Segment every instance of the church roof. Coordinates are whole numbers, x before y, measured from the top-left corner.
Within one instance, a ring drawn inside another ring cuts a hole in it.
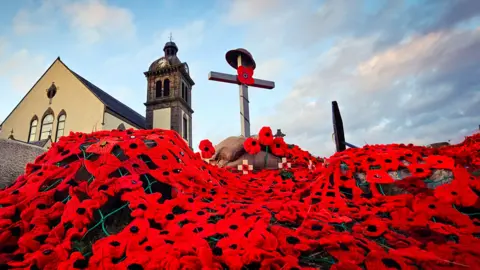
[[[14,137],[10,137],[7,139],[13,141],[23,144],[21,143],[34,146],[42,148],[44,149],[48,142],[52,142],[51,137],[49,137],[46,139],[39,140],[37,141],[29,142],[25,142],[21,140],[15,139]]]
[[[166,56],[168,57],[163,56],[156,60],[152,62],[152,63],[149,68],[149,71],[155,71],[169,66],[173,66],[178,65],[182,63],[180,60],[176,55],[171,55],[173,56]]]
[[[6,121],[19,105],[35,86],[54,64],[58,61],[66,68],[88,89],[112,112],[123,118],[131,124],[140,128],[145,128],[146,124],[146,120],[144,116],[141,115],[126,105],[116,99],[101,89],[72,70],[60,60],[60,57],[56,57],[58,58],[52,64],[45,72],[30,90],[10,113],[3,121],[0,125],[0,129],[5,121]]]
[[[78,74],[71,70],[70,71],[99,99],[106,107],[115,113],[129,121],[141,128],[145,128],[146,122],[145,117],[141,115],[126,105],[116,99],[95,85]]]
[[[51,143],[51,139],[49,136],[49,138],[37,141],[27,143],[29,144],[41,147],[43,148],[50,140]]]

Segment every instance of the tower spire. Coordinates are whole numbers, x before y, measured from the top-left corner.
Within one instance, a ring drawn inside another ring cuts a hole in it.
[[[173,39],[172,35],[172,32],[171,33],[170,31],[169,40],[171,43]]]

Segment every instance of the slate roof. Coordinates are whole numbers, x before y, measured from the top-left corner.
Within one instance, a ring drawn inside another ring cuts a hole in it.
[[[51,138],[49,136],[49,138],[37,141],[32,142],[28,142],[28,144],[29,144],[41,147],[43,148],[50,140],[51,142]]]
[[[20,140],[16,139],[12,136],[11,136],[7,139],[13,141],[14,141],[18,143],[21,143],[35,146],[43,148],[45,148],[48,142],[52,142],[51,137],[49,137],[46,139],[38,140],[40,141],[27,142]]]
[[[116,99],[104,91],[75,72],[70,70],[88,89],[104,103],[107,108],[134,124],[140,128],[145,128],[146,124],[146,120],[144,116],[141,115],[126,105]]]

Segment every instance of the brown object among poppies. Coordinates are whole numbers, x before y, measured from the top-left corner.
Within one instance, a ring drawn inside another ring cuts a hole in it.
[[[253,170],[269,169],[273,169],[278,168],[278,164],[281,160],[280,158],[275,156],[270,153],[267,154],[264,150],[255,155],[251,155],[246,152],[243,145],[246,138],[242,136],[231,136],[222,141],[215,147],[216,151],[214,156],[210,160],[210,162],[219,166],[220,167],[232,167],[237,168],[237,166],[242,164],[243,160],[247,160],[249,165],[253,165]],[[266,167],[265,165],[265,155],[268,155]],[[255,135],[250,137],[256,138],[258,136]]]

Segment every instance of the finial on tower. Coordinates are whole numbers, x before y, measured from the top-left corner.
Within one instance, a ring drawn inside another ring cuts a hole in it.
[[[173,39],[172,35],[172,32],[170,32],[169,39],[171,43]]]

